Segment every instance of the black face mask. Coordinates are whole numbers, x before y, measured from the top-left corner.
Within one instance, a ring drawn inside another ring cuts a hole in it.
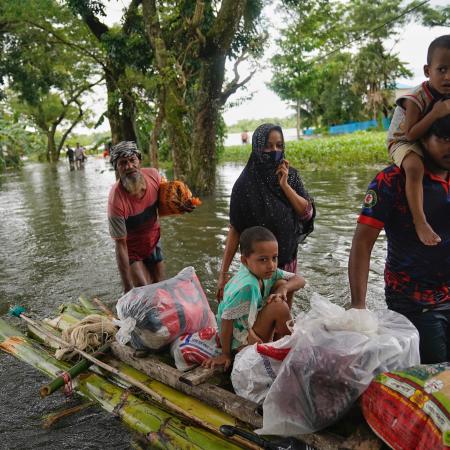
[[[283,157],[283,152],[281,151],[270,151],[268,152],[264,152],[263,157],[266,161],[270,161],[276,163],[278,163],[282,161]]]

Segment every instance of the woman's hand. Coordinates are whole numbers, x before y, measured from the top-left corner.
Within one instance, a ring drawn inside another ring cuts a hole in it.
[[[288,186],[289,163],[285,158],[279,165],[276,171],[276,173],[278,177],[281,188],[284,188]]]
[[[222,354],[216,357],[207,359],[208,360],[203,361],[202,366],[202,367],[209,368],[214,368],[217,366],[224,366],[224,371],[226,371],[231,365],[232,360],[230,355]]]
[[[219,275],[217,284],[216,299],[219,303],[223,299],[224,289],[225,285],[226,285],[230,278],[230,274],[228,273],[224,273],[220,272]]]

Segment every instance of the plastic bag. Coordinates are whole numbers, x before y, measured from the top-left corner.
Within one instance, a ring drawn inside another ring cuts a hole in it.
[[[411,367],[419,362],[419,338],[417,330],[407,318],[391,310],[352,310],[346,311],[342,308],[315,294],[311,300],[311,311],[297,321],[295,327],[295,342],[281,367],[278,375],[271,387],[263,405],[263,428],[257,433],[266,434],[273,434],[285,436],[315,432],[331,424],[341,418],[369,385],[375,375],[381,372]]]
[[[217,356],[221,353],[220,338],[216,328],[209,327],[201,330],[195,333],[184,334],[177,338],[171,345],[170,352],[174,359],[177,370],[184,371],[188,370],[194,366],[200,364],[207,359]]]
[[[232,384],[236,394],[247,399],[257,403],[262,403],[279,372],[282,363],[289,351],[292,336],[286,336],[275,342],[268,344],[256,344],[249,346],[238,352],[235,358],[231,375]]]
[[[157,350],[172,342],[180,335],[186,333],[192,333],[207,327],[216,327],[216,321],[193,267],[187,267],[181,271],[174,277],[161,282],[133,289],[120,298],[116,306],[118,317],[116,324],[121,328],[115,337],[122,344],[130,343],[135,349],[150,349]]]

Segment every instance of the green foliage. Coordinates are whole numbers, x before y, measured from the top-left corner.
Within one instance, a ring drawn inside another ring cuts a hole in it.
[[[31,129],[30,123],[22,119],[17,115],[11,115],[2,110],[2,117],[0,117],[0,170],[10,167],[17,167],[21,165],[22,161],[21,157],[37,154],[46,147],[41,135],[34,133]]]
[[[270,86],[281,98],[295,103],[300,102],[303,126],[314,125],[318,127],[376,117],[381,114],[388,117],[393,105],[393,90],[397,78],[412,75],[397,55],[387,51],[383,44],[385,40],[395,38],[401,31],[403,25],[415,17],[420,17],[428,24],[442,20],[445,12],[438,13],[429,7],[401,16],[404,12],[418,4],[414,1],[406,5],[400,0],[381,0],[375,3],[364,0],[350,0],[344,3],[337,0],[283,0],[287,25],[278,43],[280,51],[271,59],[274,73]],[[353,42],[356,55],[342,50],[348,42]],[[430,19],[425,19],[425,9]]]
[[[292,166],[301,169],[333,169],[349,167],[357,167],[361,165],[388,164],[389,160],[385,142],[386,138],[386,132],[359,132],[351,134],[316,138],[305,140],[286,142],[286,157]],[[246,162],[251,152],[251,145],[227,146],[220,162]]]
[[[99,70],[91,57],[87,58],[84,52],[90,43],[89,35],[81,28],[67,9],[51,0],[23,0],[19,3],[12,0],[5,0],[0,10],[0,20],[8,25],[0,43],[3,56],[0,63],[0,77],[8,86],[12,93],[9,97],[9,105],[18,113],[31,119],[38,130],[47,137],[47,158],[51,161],[57,161],[65,139],[74,126],[82,120],[87,120],[89,115],[82,103],[82,95],[90,90],[101,79],[93,80]],[[55,137],[61,128],[59,143],[55,141]],[[47,12],[42,16],[42,9]]]
[[[272,123],[280,125],[283,128],[295,128],[296,121],[295,116],[292,116],[284,118],[276,118],[248,119],[243,119],[232,125],[226,127],[226,133],[239,133],[246,130],[251,131],[255,130],[257,127],[263,123]]]

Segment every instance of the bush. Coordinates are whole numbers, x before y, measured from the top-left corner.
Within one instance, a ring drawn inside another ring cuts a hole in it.
[[[315,138],[297,141],[290,141],[286,142],[286,157],[293,166],[309,169],[319,168],[329,168],[348,167],[364,165],[385,164],[389,162],[388,153],[386,146],[386,132],[367,132],[363,131],[344,135]],[[251,145],[239,146],[232,146],[226,147],[220,162],[246,162],[250,156],[251,150]]]

